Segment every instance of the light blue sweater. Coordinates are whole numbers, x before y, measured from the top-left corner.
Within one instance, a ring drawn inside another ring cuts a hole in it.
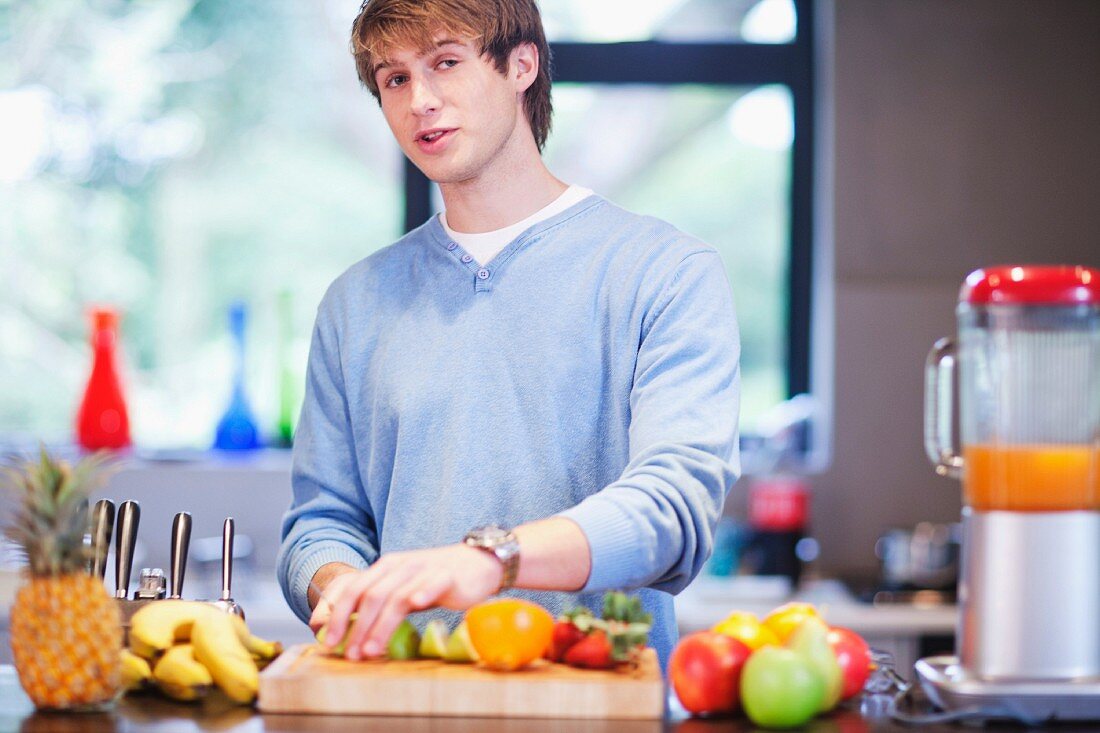
[[[336,561],[364,568],[382,553],[456,543],[473,527],[490,523],[513,526],[558,514],[579,524],[592,548],[591,576],[580,594],[508,591],[539,602],[556,615],[581,602],[599,613],[603,590],[636,588],[655,620],[651,640],[664,664],[677,636],[671,596],[691,582],[708,557],[724,498],[738,477],[739,338],[728,279],[716,250],[659,220],[630,213],[595,195],[525,231],[483,268],[448,238],[437,217],[353,266],[333,283],[319,306],[309,359],[305,398],[293,451],[293,502],[283,521],[278,573],[286,599],[299,617],[308,620],[307,589],[318,567]],[[457,615],[437,608],[413,618],[440,617],[457,624]]]

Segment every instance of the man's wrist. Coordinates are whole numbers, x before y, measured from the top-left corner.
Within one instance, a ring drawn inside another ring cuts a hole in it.
[[[520,548],[517,537],[512,530],[496,525],[487,525],[470,530],[466,535],[463,543],[486,554],[492,555],[499,564],[502,570],[502,580],[497,591],[513,587],[516,581],[520,559]]]
[[[308,603],[311,609],[315,608],[327,586],[338,576],[351,572],[355,572],[356,568],[341,562],[332,562],[322,566],[313,574],[307,594]]]
[[[479,567],[484,567],[490,575],[492,582],[492,586],[495,588],[494,593],[499,592],[502,588],[505,574],[503,564],[493,555],[478,548],[472,547],[464,543],[459,543],[457,546],[470,555],[472,562],[477,563]]]

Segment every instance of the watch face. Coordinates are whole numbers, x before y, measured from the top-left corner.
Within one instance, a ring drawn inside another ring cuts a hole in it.
[[[482,527],[474,528],[468,535],[476,541],[488,544],[496,544],[506,539],[509,533],[507,529],[494,525],[490,525]]]
[[[499,527],[494,524],[483,527],[479,527],[473,530],[473,534],[479,539],[494,544],[508,536],[508,530],[503,527]]]

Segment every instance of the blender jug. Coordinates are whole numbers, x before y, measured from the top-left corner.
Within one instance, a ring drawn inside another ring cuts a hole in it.
[[[963,480],[963,539],[957,643],[960,664],[967,673],[983,679],[1056,680],[1100,676],[1100,270],[1067,266],[996,267],[972,273],[963,285],[957,310],[959,340],[944,339],[936,344],[928,358],[925,427],[925,447],[938,473]],[[955,450],[951,438],[955,399],[952,375],[957,365],[961,452]]]

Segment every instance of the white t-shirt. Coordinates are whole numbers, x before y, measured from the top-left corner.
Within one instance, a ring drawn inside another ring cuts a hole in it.
[[[571,184],[561,195],[549,204],[521,221],[503,228],[483,233],[463,233],[452,230],[448,225],[445,211],[439,214],[440,221],[449,237],[458,244],[481,265],[488,263],[506,246],[525,230],[537,223],[553,216],[572,206],[592,194],[592,190]]]

